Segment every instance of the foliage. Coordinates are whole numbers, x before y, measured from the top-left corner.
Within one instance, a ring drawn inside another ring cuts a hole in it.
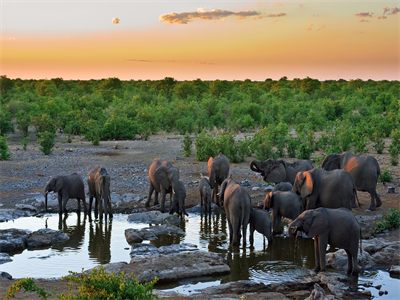
[[[382,154],[385,146],[384,141],[385,140],[381,137],[379,132],[377,131],[376,130],[373,134],[373,136],[372,141],[374,142],[373,146],[375,150],[376,150],[378,154]]]
[[[185,135],[183,139],[182,147],[183,149],[183,154],[185,157],[189,157],[191,154],[192,140],[189,135]]]
[[[213,158],[217,153],[216,144],[214,138],[210,135],[209,135],[204,131],[197,136],[195,143],[196,153],[196,160],[201,161],[207,161],[211,155]]]
[[[7,141],[7,137],[3,136],[0,136],[0,160],[6,160],[10,158],[11,156],[8,149]]]
[[[295,138],[290,138],[288,141],[287,145],[287,149],[288,157],[293,158],[297,157],[296,156],[297,149],[298,143],[299,141]]]
[[[380,175],[379,180],[382,182],[390,182],[394,179],[393,178],[391,171],[386,169],[383,169]]]
[[[11,120],[11,116],[7,111],[0,107],[0,136],[3,136],[13,131],[13,124]]]
[[[77,292],[73,292],[71,287],[67,294],[65,293],[54,294],[55,292],[50,293],[46,292],[43,288],[36,285],[35,281],[31,278],[22,279],[16,282],[9,287],[6,293],[5,299],[14,298],[17,292],[21,290],[35,292],[40,298],[45,299],[54,296],[58,299],[78,300],[89,299],[139,299],[137,300],[153,299],[156,297],[153,293],[154,284],[157,282],[157,278],[150,282],[142,284],[137,281],[133,275],[127,276],[123,271],[120,275],[113,273],[107,274],[104,268],[100,268],[91,270],[91,273],[80,273],[70,272],[70,275],[63,277],[62,280],[68,280],[70,287],[77,285]]]
[[[27,150],[27,146],[29,141],[29,137],[24,137],[22,140],[22,142],[23,150]]]
[[[400,210],[390,208],[390,213],[383,215],[381,221],[375,223],[375,232],[377,233],[381,233],[386,230],[393,230],[399,227],[400,227]]]
[[[391,139],[392,139],[391,143],[389,147],[389,152],[391,160],[391,164],[395,166],[398,165],[398,157],[400,153],[400,133],[399,129],[394,129],[391,134]]]
[[[55,133],[50,131],[43,131],[38,133],[38,142],[40,145],[40,150],[46,155],[48,155],[52,153],[52,150],[55,144],[54,140],[55,138]]]

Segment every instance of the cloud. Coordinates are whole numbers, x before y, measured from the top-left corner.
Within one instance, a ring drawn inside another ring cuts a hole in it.
[[[159,18],[159,22],[165,22],[171,24],[187,24],[196,20],[205,20],[207,21],[223,19],[227,17],[234,16],[240,19],[249,18],[249,17],[260,18],[264,17],[263,15],[259,12],[252,10],[248,10],[236,12],[231,11],[227,10],[215,9],[211,10],[199,9],[193,12],[172,13],[161,15]],[[267,15],[265,17],[280,17],[287,15],[284,13],[275,14]]]
[[[364,18],[367,17],[372,17],[373,13],[365,12],[361,12],[363,13],[356,13],[355,16]]]
[[[280,13],[276,14],[269,14],[264,16],[269,17],[275,18],[276,17],[281,17],[286,16],[286,13]]]
[[[368,22],[370,21],[366,19],[360,19],[360,21],[361,23]]]
[[[112,20],[112,24],[119,24],[120,20],[119,18],[115,18]]]

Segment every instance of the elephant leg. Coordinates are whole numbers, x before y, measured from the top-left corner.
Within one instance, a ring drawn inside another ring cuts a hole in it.
[[[152,194],[154,190],[154,188],[152,184],[150,183],[149,191],[148,196],[148,198],[146,202],[145,203],[145,207],[149,207],[150,206],[150,202]]]
[[[89,216],[91,214],[92,208],[93,196],[91,195],[89,195]]]
[[[254,233],[255,229],[253,225],[251,223],[250,225],[250,237],[249,235],[250,246],[253,246],[254,242]]]
[[[159,192],[155,191],[155,196],[154,205],[158,205],[159,204],[158,195],[159,197]]]
[[[80,200],[81,199],[77,198],[77,205],[78,203],[77,213],[80,213],[81,211],[81,205]]]
[[[318,242],[319,242],[320,258],[320,265],[321,271],[325,271],[326,269],[326,250],[328,241],[328,237],[319,235]]]
[[[102,195],[101,197],[98,198],[100,198],[99,205],[99,217],[101,221],[103,217],[103,203],[104,199]]]
[[[243,248],[247,247],[246,246],[246,236],[247,228],[247,224],[242,224],[242,226],[240,227],[242,227],[243,243]]]
[[[314,270],[315,272],[319,272],[321,270],[320,261],[320,254],[319,236],[316,236],[314,239],[314,246],[315,262],[315,266]]]
[[[59,214],[62,214],[62,195],[60,194],[58,194],[58,202],[59,210]]]
[[[240,243],[240,225],[239,218],[233,218],[232,226],[233,230],[232,243],[233,246],[238,246]]]
[[[379,196],[376,191],[375,189],[372,193],[371,196],[371,198],[373,193],[373,195],[375,199],[375,201],[376,207],[380,207],[382,204],[382,202]]]
[[[370,198],[371,200],[369,210],[374,211],[376,210],[376,202],[375,204],[376,195],[375,197],[376,192],[369,192],[370,194]]]
[[[161,204],[160,208],[161,212],[165,212],[165,204],[166,192],[164,188],[161,191]]]
[[[85,198],[83,198],[81,199],[83,204],[84,210],[84,214],[87,214],[87,207]]]
[[[212,196],[211,200],[218,205],[217,200],[216,192],[216,188],[213,188],[212,191]]]
[[[67,212],[66,207],[67,201],[70,199],[66,196],[63,196],[62,199],[62,213],[63,211],[66,215]]]
[[[228,219],[228,223],[229,235],[229,239],[231,245],[233,242],[233,231],[232,222],[231,224],[229,217]]]
[[[353,267],[353,260],[351,252],[349,250],[345,249],[345,251],[347,255],[348,259],[348,263],[347,272],[348,275],[352,273]]]
[[[200,196],[201,204],[201,208],[203,208],[203,196],[201,190],[200,192]]]
[[[99,198],[96,194],[95,199],[95,210],[94,208],[95,219],[99,218],[98,217],[98,208],[99,202]]]

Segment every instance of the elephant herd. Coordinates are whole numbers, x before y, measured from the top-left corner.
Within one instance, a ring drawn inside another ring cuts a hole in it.
[[[254,231],[260,232],[271,242],[273,233],[281,233],[281,217],[292,219],[288,229],[289,236],[296,236],[297,232],[303,232],[314,240],[316,271],[325,271],[325,256],[327,244],[344,249],[348,256],[348,273],[355,274],[359,271],[357,263],[358,245],[360,241],[360,227],[351,210],[356,206],[357,190],[369,192],[371,199],[370,210],[374,210],[383,203],[375,190],[380,172],[379,164],[373,156],[357,156],[350,152],[329,155],[322,161],[322,168],[314,168],[310,160],[300,160],[290,163],[280,160],[267,159],[263,161],[253,160],[250,164],[250,169],[261,174],[265,182],[275,182],[274,190],[267,193],[262,207],[252,207],[251,198],[246,188],[235,182],[229,172],[230,166],[229,159],[223,154],[208,159],[208,177],[201,175],[199,188],[201,207],[207,213],[211,213],[212,203],[224,208],[228,223],[230,245],[238,246],[242,237],[245,247],[247,226],[250,225],[250,245],[254,242]],[[170,194],[170,214],[177,213],[181,216],[186,215],[185,206],[186,191],[184,183],[179,179],[179,169],[168,161],[157,158],[153,160],[149,168],[149,192],[145,206],[148,208],[154,191],[154,205],[159,204],[158,196],[161,194],[160,210],[164,213],[166,194]],[[89,216],[91,211],[93,198],[95,198],[95,217],[112,216],[110,193],[110,177],[105,169],[96,166],[89,172],[87,181],[89,188]],[[47,194],[52,191],[58,194],[59,213],[65,212],[68,198],[78,199],[78,211],[81,200],[87,213],[83,182],[79,175],[75,173],[67,176],[56,176],[47,183],[45,190],[45,205],[47,211]]]

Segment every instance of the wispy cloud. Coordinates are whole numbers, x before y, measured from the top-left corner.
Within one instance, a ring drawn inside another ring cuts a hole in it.
[[[227,10],[215,9],[209,10],[199,9],[196,11],[191,12],[173,13],[165,14],[160,16],[159,19],[160,22],[165,22],[171,24],[187,24],[196,20],[204,20],[209,21],[222,19],[223,20],[227,17],[233,16],[240,19],[249,18],[277,17],[282,17],[286,15],[286,13],[281,13],[264,15],[257,11],[253,10],[248,10],[236,12],[231,11]]]
[[[356,13],[355,16],[364,18],[367,17],[372,17],[373,15],[373,13],[367,12],[362,12],[360,13]]]
[[[131,59],[127,59],[124,61],[139,63],[175,63],[179,61],[180,60],[169,59],[161,60],[145,59],[141,59],[129,58]],[[186,63],[194,64],[209,65],[215,65],[216,63],[212,61],[203,61],[191,60],[187,60]]]

